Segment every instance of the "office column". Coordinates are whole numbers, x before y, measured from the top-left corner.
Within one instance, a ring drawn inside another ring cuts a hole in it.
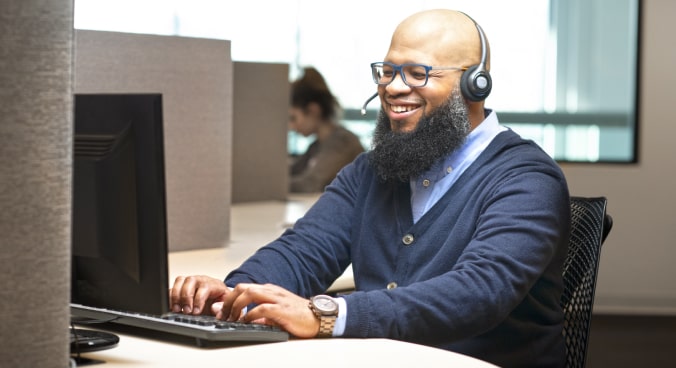
[[[70,278],[70,242],[72,114],[71,72],[72,56],[73,0],[3,0],[0,11],[0,267],[2,273],[0,284],[0,365],[8,367],[68,367],[68,338]]]

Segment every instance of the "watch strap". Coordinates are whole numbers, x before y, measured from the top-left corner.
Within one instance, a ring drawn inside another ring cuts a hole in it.
[[[333,332],[337,318],[337,316],[319,316],[320,325],[318,334],[317,336],[322,338],[331,337],[333,336]]]

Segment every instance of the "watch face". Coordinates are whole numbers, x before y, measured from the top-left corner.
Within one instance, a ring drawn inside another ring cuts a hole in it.
[[[324,295],[320,295],[313,297],[312,302],[314,307],[323,314],[333,314],[337,311],[338,305],[331,297]]]

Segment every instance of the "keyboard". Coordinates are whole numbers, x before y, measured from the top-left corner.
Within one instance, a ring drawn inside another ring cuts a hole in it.
[[[77,324],[85,324],[91,326],[93,322],[109,325],[116,325],[127,326],[138,329],[151,335],[155,332],[159,333],[158,337],[169,336],[188,338],[199,346],[209,346],[213,343],[234,342],[276,342],[287,341],[289,337],[288,333],[274,326],[251,323],[231,322],[216,319],[214,316],[195,316],[176,313],[168,313],[161,315],[154,315],[132,312],[127,312],[87,306],[74,303],[70,304],[72,323]]]

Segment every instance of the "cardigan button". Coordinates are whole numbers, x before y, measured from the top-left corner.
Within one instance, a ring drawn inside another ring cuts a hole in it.
[[[396,282],[392,282],[388,283],[386,287],[387,287],[388,290],[394,289],[398,286]]]
[[[413,243],[414,239],[414,236],[411,234],[407,234],[402,238],[402,242],[406,245],[409,245]]]

